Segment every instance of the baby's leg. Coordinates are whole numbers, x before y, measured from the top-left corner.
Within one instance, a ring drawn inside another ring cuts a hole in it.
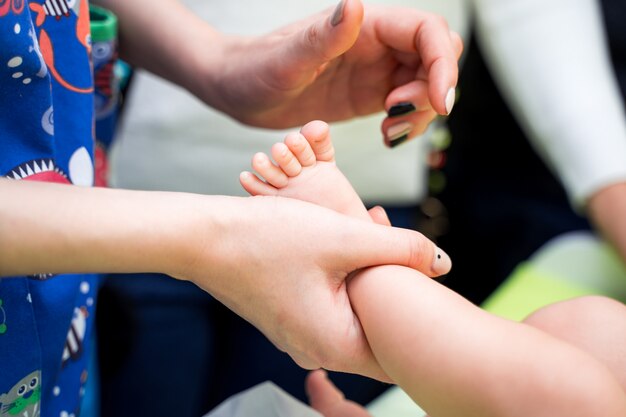
[[[481,310],[460,296],[412,269],[396,266],[381,266],[358,272],[348,285],[351,302],[361,322],[376,358],[385,371],[433,416],[503,416],[538,417],[599,415],[621,417],[626,416],[626,401],[619,385],[604,367],[591,357],[575,348],[529,326],[500,319]],[[253,195],[278,195],[301,199],[365,219],[367,214],[356,193],[334,164],[334,154],[326,125],[320,122],[314,122],[302,128],[302,135],[289,135],[283,144],[274,145],[272,152],[276,165],[264,154],[256,154],[252,165],[266,182],[249,173],[242,173],[241,182],[245,189]]]
[[[432,417],[485,416],[511,417],[600,416],[626,416],[626,397],[619,384],[607,368],[590,355],[533,327],[499,318],[478,308],[459,295],[414,270],[398,266],[380,266],[362,271],[353,278],[348,287],[351,303],[362,325],[373,352],[382,368]]]
[[[626,306],[619,302],[605,297],[593,296],[587,296],[553,304],[538,310],[525,319],[524,322],[567,342],[589,353],[607,366],[619,381],[626,394]]]

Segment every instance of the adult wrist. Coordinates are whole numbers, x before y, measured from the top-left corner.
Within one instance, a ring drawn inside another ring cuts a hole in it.
[[[244,82],[234,73],[240,71],[239,65],[249,65],[249,63],[237,62],[238,57],[247,55],[244,51],[246,50],[251,38],[242,36],[227,35],[217,32],[209,32],[196,38],[196,50],[203,51],[208,50],[207,45],[210,45],[210,53],[196,53],[192,62],[190,74],[186,79],[185,87],[209,106],[225,113],[232,117],[237,118],[237,109],[229,97],[239,87],[238,83]],[[231,82],[232,77],[236,80],[237,84]]]
[[[245,209],[241,203],[246,199],[239,197],[209,196],[181,193],[168,193],[176,196],[179,200],[173,207],[174,213],[170,214],[177,219],[164,226],[162,233],[166,244],[161,248],[155,250],[162,259],[160,265],[165,273],[178,279],[191,281],[212,293],[220,288],[217,278],[226,276],[228,271],[238,264],[235,259],[236,253],[232,249],[233,245],[229,237],[233,236],[232,230],[236,227],[246,227],[243,223]]]

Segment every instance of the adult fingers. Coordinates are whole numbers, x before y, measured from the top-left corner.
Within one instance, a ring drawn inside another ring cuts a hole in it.
[[[374,223],[381,225],[387,226],[391,226],[391,223],[388,217],[384,208],[380,206],[376,206],[368,210],[370,217]]]
[[[456,55],[457,60],[459,60],[462,54],[464,48],[463,45],[463,41],[460,35],[456,32],[451,30],[450,35]]]
[[[342,247],[351,247],[350,251],[341,261],[349,262],[350,271],[360,269],[367,266],[395,264],[413,268],[431,277],[436,277],[448,273],[452,265],[451,261],[448,255],[427,238],[418,232],[412,230],[373,224],[364,224],[360,222],[350,228],[350,232],[343,235],[341,241],[337,243]]]
[[[385,144],[390,147],[398,146],[411,138],[424,133],[429,125],[437,115],[433,109],[416,112],[401,118],[387,118],[383,121],[382,130]]]
[[[328,332],[322,333],[317,340],[330,339],[332,346],[328,345],[318,346],[316,351],[295,351],[286,347],[276,346],[281,350],[285,351],[294,361],[298,365],[304,369],[315,369],[321,367],[337,372],[357,374],[380,381],[389,383],[393,382],[376,360],[370,348],[364,335],[358,338],[346,338],[346,333],[335,333],[339,329],[328,328]],[[358,333],[363,333],[359,323],[358,328],[350,330]],[[354,320],[358,320],[355,316]]]
[[[449,30],[447,23],[442,17],[433,14],[421,12],[413,9],[379,8],[374,17],[378,38],[390,48],[403,52],[413,52],[418,54],[421,62],[427,73],[429,88],[429,95],[433,108],[440,114],[444,115],[449,113],[453,104],[454,92],[458,79],[458,66],[457,59],[460,39]]]
[[[454,104],[455,90],[458,80],[458,68],[457,47],[445,20],[441,18],[434,18],[425,21],[419,28],[415,36],[416,47],[421,57],[423,65],[427,73],[429,84],[429,96],[434,109],[440,114],[445,115],[450,113]]]
[[[305,389],[311,406],[325,417],[370,417],[370,414],[362,407],[351,401],[346,400],[343,393],[328,379],[325,370],[317,370],[310,373],[307,377],[305,383]]]
[[[311,323],[307,330],[316,334],[315,343],[303,346],[299,349],[291,349],[287,352],[297,364],[306,369],[314,369],[322,367],[329,370],[340,372],[357,374],[381,381],[392,382],[375,358],[358,319],[354,314],[347,293],[347,287],[344,282],[339,289],[331,288],[336,297],[332,305],[327,306],[323,314],[318,315],[314,324]]]
[[[333,409],[338,404],[345,399],[343,393],[328,379],[326,370],[319,369],[309,373],[305,380],[305,390],[309,399],[309,402],[312,407],[324,415],[328,414],[329,410]]]
[[[424,110],[432,108],[428,95],[429,85],[427,81],[421,80],[411,80],[404,83],[390,92],[385,100],[385,107],[389,116],[392,117],[401,116],[410,113],[409,109],[404,109],[404,112],[397,108],[399,103],[408,103],[412,105],[414,110]]]
[[[353,45],[358,37],[363,17],[363,7],[360,0],[342,0],[336,7],[304,21],[290,26],[280,31],[288,34],[292,41],[282,43],[286,49],[280,65],[290,74],[284,74],[290,78],[318,72],[322,65],[344,53]]]
[[[424,132],[437,115],[431,105],[428,96],[428,82],[420,80],[415,80],[393,90],[388,96],[385,105],[388,117],[383,121],[382,128],[385,144],[391,147],[396,146],[415,136]]]

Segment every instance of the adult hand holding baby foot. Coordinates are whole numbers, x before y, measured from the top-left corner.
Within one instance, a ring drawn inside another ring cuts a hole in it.
[[[299,365],[311,369],[319,368],[356,373],[382,380],[388,380],[372,354],[359,322],[352,309],[346,289],[346,279],[350,273],[368,266],[388,264],[401,264],[417,269],[432,277],[447,273],[450,267],[449,258],[430,241],[417,232],[389,227],[382,209],[373,209],[369,216],[358,196],[334,164],[334,152],[326,123],[310,122],[299,133],[288,135],[284,142],[274,145],[272,153],[277,162],[273,164],[265,154],[257,154],[253,159],[253,168],[267,183],[250,173],[243,173],[240,179],[245,189],[257,197],[246,200],[249,204],[246,216],[231,212],[240,223],[241,236],[232,238],[246,241],[225,245],[226,252],[217,252],[217,258],[232,258],[232,263],[225,266],[238,272],[227,281],[218,285],[221,292],[209,291],[228,306],[258,327],[280,348],[288,352]],[[379,220],[383,225],[374,224],[369,217]],[[215,274],[224,277],[229,274]]]
[[[174,271],[173,276],[191,280],[262,331],[278,348],[286,352],[301,366],[308,369],[320,368],[361,374],[384,380],[388,380],[373,356],[348,297],[345,280],[352,271],[374,265],[399,264],[419,269],[430,275],[444,274],[447,270],[432,270],[436,246],[417,232],[365,222],[310,203],[282,197],[259,196],[247,199],[220,197],[223,201],[208,200],[203,210],[192,210],[185,233],[189,241],[206,242],[203,246],[188,247],[186,269]],[[207,224],[209,218],[220,219],[212,225]],[[221,237],[217,239],[206,238],[208,234]]]

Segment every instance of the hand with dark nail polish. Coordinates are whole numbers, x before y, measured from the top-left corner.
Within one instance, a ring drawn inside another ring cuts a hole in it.
[[[416,110],[415,106],[409,102],[403,102],[392,106],[387,113],[388,117],[396,117],[406,115],[411,113]]]
[[[456,86],[458,69],[457,60],[462,48],[460,38],[452,36],[444,21],[437,16],[411,8],[368,5],[364,7],[360,0],[341,0],[335,7],[264,36],[255,37],[217,36],[212,39],[219,53],[218,63],[208,57],[199,71],[194,72],[183,84],[207,103],[245,124],[269,128],[283,128],[300,125],[315,118],[331,122],[372,114],[388,108],[389,117],[401,117],[424,107],[432,110],[420,113],[420,120],[413,134],[417,134],[439,114],[448,114],[449,104],[446,100],[450,88]],[[416,74],[415,79],[394,88],[398,72]],[[196,50],[204,50],[208,41],[205,36]],[[414,89],[415,82],[427,84],[426,88]],[[425,40],[415,45],[415,39]]]

